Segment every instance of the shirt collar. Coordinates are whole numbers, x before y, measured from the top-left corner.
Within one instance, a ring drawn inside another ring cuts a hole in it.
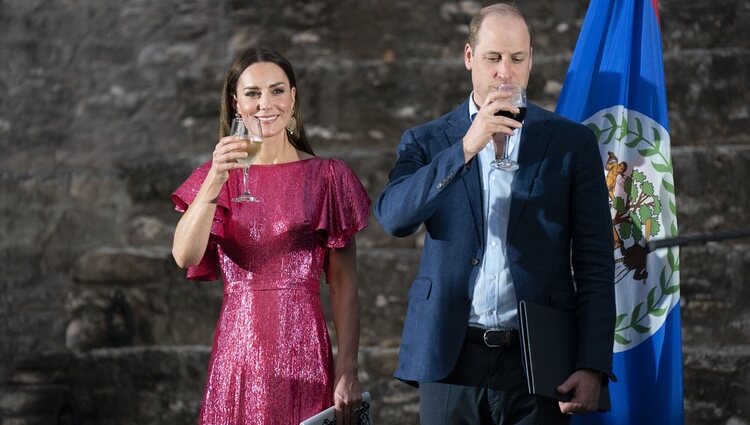
[[[473,99],[473,92],[474,94],[473,90],[470,94],[469,99],[469,117],[471,122],[473,122],[473,120],[478,112],[479,112],[479,108],[475,103]]]

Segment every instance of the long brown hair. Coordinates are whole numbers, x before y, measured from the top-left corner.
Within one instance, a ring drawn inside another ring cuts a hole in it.
[[[234,100],[233,96],[236,92],[238,79],[244,70],[252,64],[262,62],[269,62],[278,65],[284,72],[289,80],[290,86],[295,88],[296,92],[295,108],[292,116],[296,121],[296,128],[294,132],[287,132],[291,144],[298,150],[315,155],[307,139],[300,111],[300,95],[297,87],[295,74],[291,63],[278,52],[271,47],[258,45],[250,47],[239,53],[228,69],[224,80],[221,98],[220,127],[219,138],[228,135],[231,121],[235,114]]]

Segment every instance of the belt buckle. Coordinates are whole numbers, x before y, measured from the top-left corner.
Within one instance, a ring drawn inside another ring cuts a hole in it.
[[[501,336],[500,340],[500,344],[491,344],[488,340],[488,336],[489,332],[497,332],[499,331],[491,330],[485,330],[484,334],[483,335],[483,340],[486,346],[490,347],[491,348],[499,348],[503,346],[503,339]]]

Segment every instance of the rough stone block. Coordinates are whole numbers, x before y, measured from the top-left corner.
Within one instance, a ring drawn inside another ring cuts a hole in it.
[[[106,424],[129,424],[185,423],[194,422],[197,415],[205,378],[205,372],[208,361],[208,347],[204,346],[163,347],[97,350],[77,357],[70,371],[70,385],[76,406],[89,423]]]
[[[197,158],[182,158],[176,157],[141,158],[121,163],[121,168],[127,182],[128,193],[134,201],[150,201],[155,200],[168,201],[171,194],[191,173],[199,164],[195,162]],[[208,154],[213,149],[207,149]]]
[[[151,282],[164,279],[170,272],[174,263],[171,254],[171,249],[167,247],[150,247],[146,248],[124,247],[102,247],[83,255],[77,262],[74,273],[74,277],[78,282],[108,284],[129,284]]]
[[[27,414],[54,413],[64,393],[65,389],[58,386],[34,385],[13,388],[9,391],[4,391],[0,397],[0,412],[4,415],[15,416],[23,414]]]
[[[746,145],[750,139],[749,110],[744,96],[737,93],[747,93],[750,88],[741,71],[750,68],[750,48],[729,48],[727,49],[699,49],[666,55],[664,61],[666,79],[671,140],[673,145],[706,146],[725,144],[735,144]]]
[[[750,192],[746,183],[750,180],[750,173],[746,165],[750,159],[750,146],[718,146],[716,147],[677,147],[672,150],[674,169],[674,180],[677,196],[678,225],[682,234],[712,232],[724,230],[750,229]]]
[[[746,48],[750,47],[746,23],[750,17],[750,7],[747,2],[742,0],[688,1],[673,0],[660,2],[661,27],[665,51],[673,51],[677,52],[690,50],[717,49],[740,47]]]
[[[420,254],[418,250],[393,249],[369,250],[360,257],[360,296],[362,308],[362,340],[365,345],[395,346],[399,343],[405,315],[408,288],[417,272],[419,264]]]
[[[181,276],[167,283],[142,284],[137,287],[119,287],[132,312],[133,322],[133,339],[129,345],[140,346],[158,344],[194,343],[210,344],[221,304],[223,290],[220,282],[200,282],[188,281]],[[67,325],[65,336],[66,346],[73,351],[82,351],[111,346],[116,342],[109,339],[107,328],[107,312],[111,309],[115,292],[111,286],[107,285],[83,289],[79,289],[70,295],[66,308],[71,318]],[[125,329],[119,310],[115,310],[113,325],[120,331]]]
[[[714,423],[730,423],[741,418],[748,418],[750,402],[750,393],[747,389],[750,384],[750,348],[746,345],[707,345],[702,347],[694,347],[685,348],[683,352],[684,372],[684,386],[687,391],[685,397],[685,412],[686,424],[691,425]],[[713,397],[712,394],[719,394],[723,397]]]
[[[370,391],[373,398],[372,402],[374,415],[373,422],[381,423],[418,424],[418,390],[392,377],[392,373],[396,370],[398,359],[398,348],[362,347],[360,351],[360,377],[363,389]]]
[[[701,346],[710,340],[710,344],[742,344],[750,339],[750,315],[744,305],[735,301],[750,299],[750,294],[746,285],[746,277],[750,271],[750,245],[737,243],[718,243],[714,242],[702,246],[682,248],[680,257],[681,269],[681,310],[683,321],[683,341],[686,346]],[[722,323],[720,327],[713,326],[716,323]]]

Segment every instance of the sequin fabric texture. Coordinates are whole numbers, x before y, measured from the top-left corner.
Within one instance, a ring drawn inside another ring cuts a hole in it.
[[[240,193],[241,172],[232,172],[219,197],[207,250],[200,264],[187,270],[188,279],[215,280],[219,268],[224,285],[224,297],[215,333],[199,420],[199,424],[212,425],[265,424],[294,425],[332,405],[333,379],[333,362],[330,343],[319,297],[320,279],[326,265],[327,248],[343,247],[352,236],[367,225],[370,200],[354,173],[340,160],[314,158],[283,164],[250,166],[249,190],[261,202],[237,203],[230,200]],[[184,212],[195,197],[210,168],[209,162],[196,170],[171,196],[177,210]]]

